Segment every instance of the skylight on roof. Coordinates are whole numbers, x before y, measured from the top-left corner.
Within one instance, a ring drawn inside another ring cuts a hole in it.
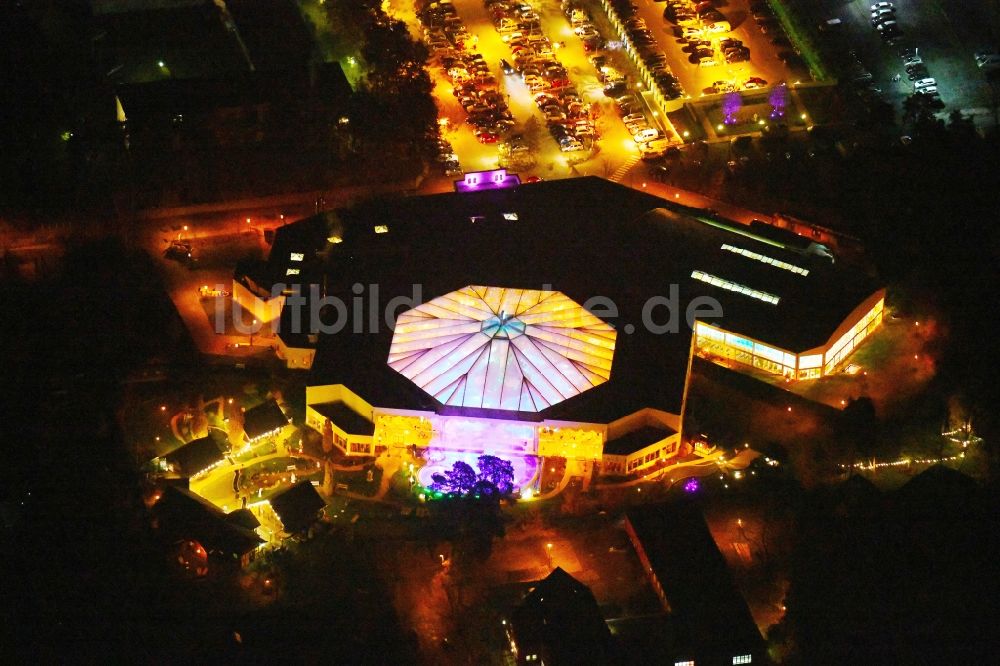
[[[516,221],[520,218],[516,212],[508,212],[503,214],[504,219],[510,221]]]
[[[375,225],[374,230],[376,234],[381,234],[388,233],[389,229],[388,225]]]
[[[757,261],[775,266],[782,269],[804,276],[809,275],[809,270],[783,261],[742,248],[727,244],[723,244],[721,249],[738,254]]]
[[[696,270],[692,272],[691,277],[700,281],[731,291],[749,296],[752,298],[777,305],[781,297],[749,287],[700,271]]]
[[[288,268],[286,271],[286,276],[296,275],[300,274],[300,269],[296,268]]]
[[[291,253],[290,254],[290,260],[292,261],[296,261],[296,262],[305,260],[304,259],[304,253],[293,252]]]

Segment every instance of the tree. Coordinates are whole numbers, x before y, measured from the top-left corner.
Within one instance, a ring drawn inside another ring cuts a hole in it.
[[[433,474],[432,490],[469,497],[497,498],[509,495],[513,492],[513,484],[514,470],[511,462],[491,455],[481,455],[478,459],[479,474],[468,464],[462,461],[456,461],[451,470],[447,470],[442,474]]]
[[[513,484],[514,472],[512,462],[490,455],[483,455],[478,458],[479,476],[480,481],[489,482],[502,495],[509,495],[513,490]]]
[[[856,448],[857,453],[861,456],[866,457],[872,455],[877,441],[877,429],[878,425],[874,403],[869,397],[863,396],[856,399],[851,399],[842,412],[842,433],[845,439]]]
[[[476,473],[471,466],[462,461],[456,461],[453,465],[452,469],[444,472],[444,474],[436,474],[432,475],[433,483],[431,488],[448,493],[456,493],[462,495],[468,494],[476,483],[477,479]]]

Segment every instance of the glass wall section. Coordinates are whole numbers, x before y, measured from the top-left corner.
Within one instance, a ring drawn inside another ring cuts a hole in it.
[[[799,357],[798,366],[798,379],[811,379],[820,377],[822,374],[823,358],[823,354],[814,354],[810,355],[803,355]]]
[[[697,354],[709,359],[719,358],[755,367],[773,374],[795,376],[795,355],[787,352],[705,324],[697,321],[695,329],[696,337],[695,342]]]
[[[871,310],[856,322],[852,328],[839,339],[825,355],[824,374],[829,374],[869,335],[876,329],[881,322],[883,315],[884,299],[880,299]]]

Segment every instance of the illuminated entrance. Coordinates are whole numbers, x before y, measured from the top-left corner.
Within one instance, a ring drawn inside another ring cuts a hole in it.
[[[435,426],[432,437],[422,455],[426,463],[419,471],[418,476],[421,485],[428,487],[433,481],[432,476],[451,468],[455,461],[463,461],[475,469],[479,455],[491,455],[510,461],[514,468],[514,488],[524,488],[531,485],[536,475],[538,466],[536,432],[536,424],[511,421],[473,418],[457,416],[432,417]]]

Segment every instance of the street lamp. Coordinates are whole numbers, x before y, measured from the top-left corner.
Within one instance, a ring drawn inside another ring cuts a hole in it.
[[[254,318],[252,321],[252,325],[250,333],[249,344],[249,345],[252,349],[253,343],[253,335],[256,328],[257,322],[258,321]]]
[[[554,545],[550,542],[546,544],[546,553],[548,566],[551,570],[552,567],[552,562],[551,551]]]

